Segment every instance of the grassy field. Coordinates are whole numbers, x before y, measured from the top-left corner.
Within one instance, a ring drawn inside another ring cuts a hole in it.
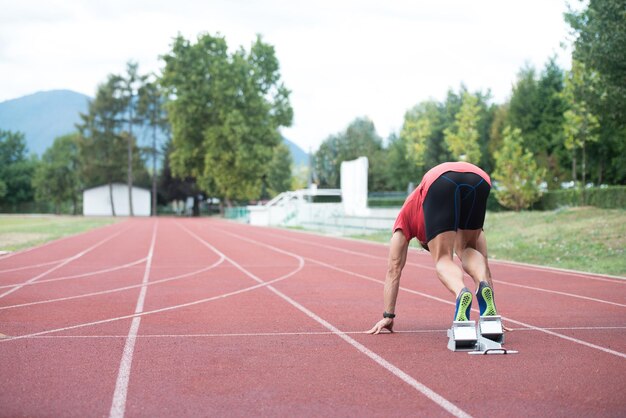
[[[530,263],[534,264],[599,273],[626,276],[626,210],[613,210],[584,207],[542,212],[514,212],[488,213],[485,224],[485,231],[487,235],[490,258]],[[48,241],[75,234],[97,227],[116,222],[120,218],[92,218],[61,216],[38,216],[0,215],[0,251],[13,251],[41,244]],[[383,232],[378,234],[354,236],[356,238],[385,242],[389,240],[390,232]],[[411,246],[420,247],[413,240]]]
[[[0,215],[0,251],[14,251],[38,245],[56,239],[86,231],[90,229],[117,222],[119,219],[105,217],[101,218],[90,218],[66,216],[36,215]]]
[[[581,207],[542,212],[514,212],[488,213],[485,224],[485,232],[487,236],[490,258],[530,263],[535,264],[598,273],[626,276],[626,210],[612,210],[589,207]],[[354,237],[382,242],[389,241],[389,232],[379,234]]]

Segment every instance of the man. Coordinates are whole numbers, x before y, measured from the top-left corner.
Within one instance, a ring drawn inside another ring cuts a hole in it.
[[[471,276],[476,286],[480,315],[497,315],[494,298],[492,281],[487,259],[487,247],[483,229],[487,200],[491,187],[490,177],[481,168],[465,162],[447,162],[434,167],[425,174],[420,184],[406,200],[395,222],[390,243],[389,256],[384,292],[385,311],[382,318],[368,333],[379,334],[384,328],[393,333],[393,323],[401,274],[405,264],[410,240],[415,237],[431,254],[435,263],[437,275],[446,288],[456,297],[456,308],[453,321],[469,321],[473,295],[463,282],[463,270]],[[455,252],[462,262],[462,269],[452,260]]]

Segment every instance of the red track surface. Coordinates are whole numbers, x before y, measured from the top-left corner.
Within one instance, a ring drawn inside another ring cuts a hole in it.
[[[0,341],[0,416],[448,416],[626,416],[626,280],[493,262],[498,309],[514,332],[507,333],[505,346],[521,353],[507,356],[475,356],[447,350],[447,332],[454,309],[451,297],[436,278],[429,255],[411,251],[401,284],[395,333],[376,336],[362,334],[380,318],[387,251],[386,246],[204,219],[134,219],[0,259],[0,332],[12,337]]]

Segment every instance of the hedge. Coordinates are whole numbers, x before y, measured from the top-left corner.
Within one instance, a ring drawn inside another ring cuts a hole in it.
[[[537,210],[554,210],[560,207],[591,206],[608,209],[626,209],[626,186],[605,186],[601,187],[588,188],[584,190],[576,189],[559,190],[549,191],[543,194],[539,201],[532,205],[530,209]],[[368,199],[368,206],[373,208],[376,207],[401,207],[406,197],[400,197],[396,196],[388,197],[378,195]],[[501,205],[497,200],[494,193],[490,193],[487,203],[487,210],[494,212],[504,211],[508,210]]]
[[[533,205],[531,209],[540,210],[552,210],[566,206],[593,206],[608,209],[626,209],[626,186],[606,186],[604,187],[598,187],[582,189],[579,188],[573,189],[549,191],[542,196],[540,200]]]

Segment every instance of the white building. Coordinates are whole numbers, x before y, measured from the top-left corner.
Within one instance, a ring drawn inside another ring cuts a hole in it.
[[[83,215],[88,216],[112,216],[111,193],[108,184],[88,189],[83,191]],[[112,191],[113,203],[116,216],[130,216],[128,185],[119,183],[112,183]],[[134,187],[132,188],[133,211],[135,216],[150,216],[151,212],[151,191],[142,188]]]

